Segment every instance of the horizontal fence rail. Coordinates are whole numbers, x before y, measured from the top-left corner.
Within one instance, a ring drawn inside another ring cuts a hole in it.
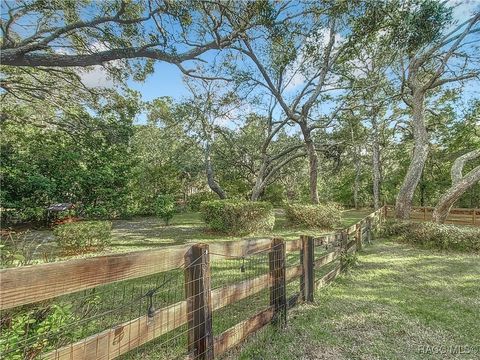
[[[467,225],[480,226],[480,209],[452,208],[449,213],[447,218],[445,222],[446,224]],[[431,221],[435,207],[413,207],[410,216],[410,220],[427,221]],[[395,211],[394,206],[387,205],[383,208],[385,208],[387,218],[395,218]]]
[[[372,240],[372,234],[385,219],[389,209],[383,207],[351,226],[335,233],[318,237],[302,236],[298,240],[286,241],[280,238],[268,239],[255,239],[204,244],[192,244],[118,255],[112,255],[16,268],[0,270],[0,309],[7,310],[65,296],[75,298],[77,293],[94,294],[103,286],[107,286],[107,294],[115,293],[122,282],[134,279],[132,286],[139,286],[142,280],[158,274],[165,274],[154,285],[147,281],[148,287],[140,286],[138,299],[132,296],[132,306],[140,308],[138,316],[116,323],[105,330],[70,342],[62,341],[56,346],[38,354],[43,359],[113,359],[150,343],[163,345],[168,349],[179,348],[180,354],[191,359],[210,359],[223,354],[240,343],[251,334],[269,323],[285,324],[287,310],[301,301],[313,302],[315,290],[329,284],[345,268],[345,257]],[[249,299],[260,308],[243,321],[219,328],[214,326],[223,312]],[[111,313],[111,308],[97,316]]]

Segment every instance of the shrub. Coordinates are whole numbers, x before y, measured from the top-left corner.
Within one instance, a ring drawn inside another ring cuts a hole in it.
[[[314,205],[294,204],[288,204],[285,209],[286,217],[291,224],[316,228],[328,229],[332,229],[340,223],[342,217],[341,216],[342,207],[340,205],[333,203],[327,203],[323,204]]]
[[[269,186],[268,186],[265,191],[262,197],[262,199],[271,203],[275,206],[283,206],[285,201],[285,190],[283,185],[277,184],[273,184]]]
[[[90,251],[98,251],[103,249],[111,243],[111,222],[107,221],[83,221],[81,222],[69,223],[56,226],[53,231],[56,238],[57,243],[62,250],[67,253],[82,253]]]
[[[159,195],[156,200],[155,207],[155,212],[157,216],[158,216],[165,221],[166,225],[168,225],[170,220],[173,218],[175,211],[175,200],[173,196],[169,195]]]
[[[112,217],[112,213],[106,207],[102,206],[85,206],[81,212],[81,216],[82,214],[85,218],[92,219],[107,219]]]
[[[418,222],[393,220],[387,222],[383,233],[388,236],[397,236],[402,241],[418,245],[427,248],[435,248],[444,250],[469,251],[480,252],[480,229],[465,226],[461,227],[450,225],[438,224],[431,222]]]
[[[275,222],[275,218],[272,204],[265,202],[252,202],[241,200],[214,200],[203,202],[201,206],[202,217],[210,229],[225,233],[240,235],[272,230]]]
[[[21,209],[2,209],[1,212],[2,225],[9,224],[15,224],[32,221],[41,221],[45,219],[45,208],[41,207],[26,207]]]
[[[218,197],[215,193],[208,191],[203,191],[191,195],[188,199],[188,206],[191,211],[200,211],[201,203],[205,201],[209,201],[218,199]]]
[[[74,338],[79,335],[79,330],[71,326],[66,326],[77,320],[70,306],[63,304],[54,304],[46,307],[41,307],[37,309],[17,312],[12,314],[8,312],[2,314],[0,325],[0,352],[4,360],[33,359],[39,357],[40,353],[52,350],[63,344],[73,341]]]
[[[0,268],[9,267],[24,266],[33,264],[35,259],[35,254],[38,248],[38,240],[33,236],[27,236],[29,235],[28,231],[23,232],[7,231],[4,230],[4,234],[0,238]],[[42,255],[46,259],[48,259],[48,254],[44,252]]]

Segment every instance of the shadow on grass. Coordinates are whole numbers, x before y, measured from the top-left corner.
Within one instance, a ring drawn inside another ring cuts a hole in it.
[[[315,304],[301,306],[290,313],[288,328],[284,331],[269,329],[261,332],[245,345],[241,353],[231,354],[230,358],[251,359],[377,359],[473,359],[472,354],[453,353],[458,346],[477,348],[480,341],[480,287],[478,281],[480,277],[480,255],[458,254],[435,252],[413,248],[409,245],[378,241],[361,253],[358,264],[347,274],[341,276],[330,286],[315,293]],[[428,346],[442,346],[446,349],[453,349],[451,353],[428,353]]]

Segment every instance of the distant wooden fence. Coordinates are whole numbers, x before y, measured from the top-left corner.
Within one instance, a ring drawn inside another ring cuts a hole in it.
[[[447,218],[446,223],[448,224],[465,225],[469,225],[480,226],[480,209],[456,208],[452,208]],[[434,209],[433,207],[413,207],[410,217],[411,220],[431,221]],[[385,208],[387,218],[393,218],[395,213],[394,206],[388,205]]]
[[[188,357],[196,359],[211,359],[224,353],[241,342],[249,335],[272,321],[278,322],[285,314],[287,309],[302,301],[314,301],[314,289],[324,286],[333,280],[344,268],[345,255],[360,249],[365,241],[371,241],[372,231],[384,221],[388,208],[383,207],[351,226],[336,233],[319,237],[303,236],[294,241],[285,241],[279,238],[234,241],[205,244],[191,244],[124,254],[119,254],[0,270],[0,311],[116,282],[137,278],[184,267],[185,299],[177,302],[78,341],[42,355],[43,359],[114,359],[183,325],[187,326]],[[268,255],[268,272],[254,278],[212,289],[210,263],[221,256],[242,258],[262,252]],[[269,288],[270,301],[263,310],[216,336],[212,332],[212,314],[219,309],[258,293]],[[286,284],[300,277],[300,287],[297,293],[287,298]],[[298,252],[299,265],[286,266],[286,253]],[[315,271],[335,262],[338,264],[319,278],[315,278]],[[316,246],[332,250],[315,259]]]

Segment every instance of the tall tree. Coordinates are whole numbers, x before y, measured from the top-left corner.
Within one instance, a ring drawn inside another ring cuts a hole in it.
[[[427,28],[434,24],[433,34],[428,37],[429,42],[409,48],[407,56],[402,59],[402,74],[403,98],[405,102],[411,109],[410,123],[412,128],[414,140],[414,148],[410,165],[396,199],[395,211],[398,218],[405,219],[410,215],[414,193],[420,181],[429,152],[429,134],[427,130],[425,119],[425,99],[430,92],[444,85],[476,78],[480,73],[477,59],[471,49],[466,48],[465,44],[469,43],[468,36],[480,31],[478,26],[480,19],[480,12],[451,30],[444,30],[448,22],[449,10],[440,4],[436,5],[429,1],[422,4],[406,18],[420,24],[422,19],[427,19]]]
[[[341,6],[337,8],[328,4],[302,2],[295,7],[290,7],[282,3],[271,9],[268,19],[269,27],[263,33],[247,32],[249,36],[243,37],[229,46],[241,55],[240,61],[242,65],[238,70],[240,80],[268,90],[278,103],[279,107],[287,119],[298,126],[303,139],[309,162],[310,202],[319,203],[318,186],[318,157],[313,132],[326,126],[330,121],[318,111],[326,92],[342,89],[342,85],[333,71],[345,49],[341,34],[345,27]],[[229,18],[233,28],[237,19]],[[246,59],[250,60],[252,67],[246,66]]]

